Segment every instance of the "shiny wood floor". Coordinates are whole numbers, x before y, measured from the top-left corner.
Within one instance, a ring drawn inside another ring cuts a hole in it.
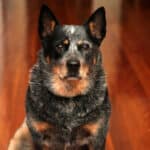
[[[0,150],[6,150],[10,138],[23,120],[25,114],[24,109],[24,105],[25,93],[28,81],[28,72],[33,63],[35,62],[37,50],[40,48],[40,44],[37,33],[37,20],[40,6],[43,1],[50,6],[62,23],[70,24],[75,24],[82,23],[89,15],[91,11],[92,11],[100,5],[106,6],[108,24],[107,31],[107,36],[102,46],[103,60],[107,76],[108,85],[110,93],[112,105],[112,114],[110,124],[110,128],[107,139],[107,150],[150,150],[150,68],[150,18],[150,3],[146,0],[115,0],[112,2],[101,0],[76,0],[72,1],[66,0],[56,0],[55,3],[51,0],[29,0],[12,0],[1,0],[0,3]]]

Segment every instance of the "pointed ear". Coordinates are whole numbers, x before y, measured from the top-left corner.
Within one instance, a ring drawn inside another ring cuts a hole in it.
[[[105,8],[103,7],[101,7],[99,8],[95,11],[84,25],[86,26],[88,33],[89,33],[93,40],[99,44],[100,44],[100,41],[105,37],[106,33],[106,21],[105,12]]]
[[[51,11],[46,5],[42,5],[40,12],[39,21],[39,28],[38,26],[39,31],[39,35],[41,39],[49,35],[53,32],[55,28],[59,23]]]

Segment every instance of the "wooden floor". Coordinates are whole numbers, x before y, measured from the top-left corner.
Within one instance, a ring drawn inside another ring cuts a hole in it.
[[[112,105],[112,114],[110,124],[110,128],[107,139],[107,150],[150,150],[150,2],[147,0],[115,0],[112,2],[101,0],[76,0],[72,1],[66,0],[56,0],[55,3],[51,0],[20,0],[1,0],[0,3],[0,150],[6,150],[9,140],[21,123],[25,114],[24,105],[25,93],[28,81],[28,71],[36,59],[36,55],[37,51],[40,47],[37,31],[37,20],[39,12],[39,9],[43,1],[50,6],[62,23],[70,24],[76,24],[84,22],[91,12],[100,5],[104,5],[107,12],[107,20],[108,24],[107,29],[107,36],[102,46],[103,60],[107,76],[108,85],[110,93]]]

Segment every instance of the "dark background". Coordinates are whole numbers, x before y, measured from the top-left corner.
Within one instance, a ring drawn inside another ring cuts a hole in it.
[[[150,4],[149,0],[114,0],[110,1],[102,0],[53,0],[1,0],[0,3],[0,150],[6,150],[7,148],[8,142],[13,135],[15,131],[20,125],[23,120],[25,115],[24,104],[26,90],[28,82],[29,70],[36,60],[37,52],[40,47],[40,43],[37,32],[37,23],[40,7],[44,3],[48,4],[62,24],[82,24],[96,8],[102,5],[106,8],[107,14],[107,35],[102,45],[103,63],[105,68],[112,105],[112,114],[110,124],[110,128],[107,139],[107,150],[150,150],[150,68]]]

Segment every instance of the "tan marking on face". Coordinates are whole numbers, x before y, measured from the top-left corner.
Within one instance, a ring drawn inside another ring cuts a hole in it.
[[[80,39],[77,43],[78,45],[82,45],[84,42],[81,40]]]
[[[62,42],[66,45],[70,44],[69,43],[69,40],[67,39],[66,39]]]
[[[67,69],[63,63],[62,65],[53,67],[52,71],[54,75],[59,76],[60,78],[64,78],[62,77],[66,76],[67,72]]]
[[[53,66],[52,72],[55,74],[60,74],[60,69],[61,71],[60,67],[56,66],[54,68]]]
[[[89,66],[85,64],[82,64],[79,71],[80,72],[80,76],[83,76],[81,77],[86,78],[89,73],[90,69],[89,71]]]

